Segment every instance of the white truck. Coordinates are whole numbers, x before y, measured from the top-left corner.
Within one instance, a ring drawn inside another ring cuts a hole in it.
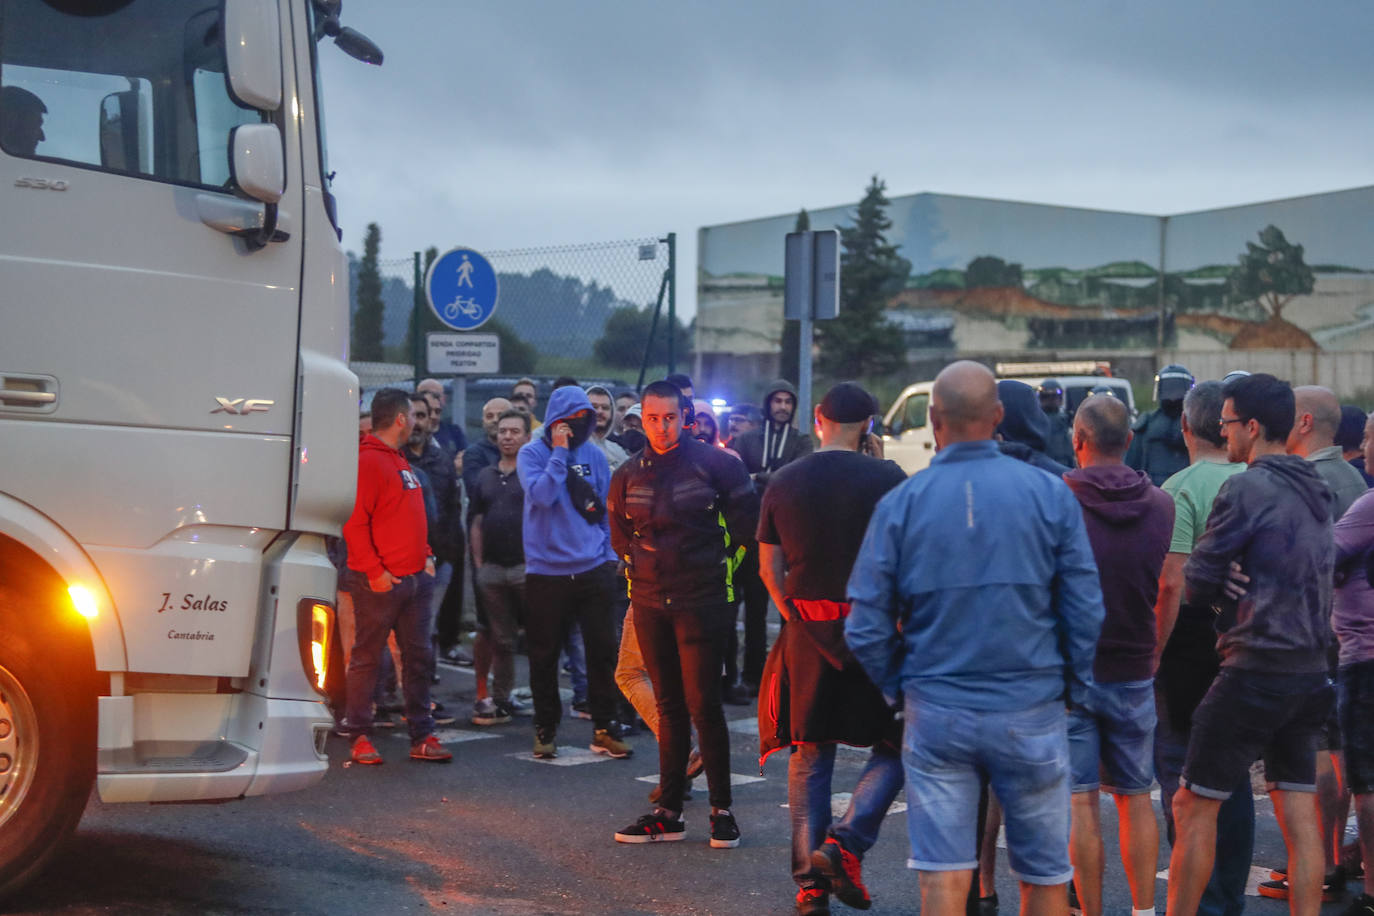
[[[105,802],[162,802],[230,799],[303,788],[323,778],[329,714],[322,701],[337,581],[325,547],[352,509],[356,471],[357,380],[348,370],[347,278],[328,185],[316,53],[326,35],[354,57],[380,63],[375,45],[338,23],[338,0],[0,0],[0,682],[0,898],[33,875],[75,826],[94,785]]]
[[[929,420],[930,396],[933,381],[922,381],[906,386],[883,416],[882,427],[885,457],[897,463],[909,475],[925,469],[936,452],[934,436]],[[1126,379],[1097,375],[1055,375],[1055,363],[1045,363],[1048,370],[1042,374],[1006,376],[1036,387],[1047,377],[1056,377],[1064,391],[1066,412],[1071,416],[1085,397],[1096,387],[1105,386],[1111,389],[1114,395],[1125,403],[1134,418],[1135,408],[1131,385]],[[1069,368],[1077,368],[1082,364],[1070,363]]]

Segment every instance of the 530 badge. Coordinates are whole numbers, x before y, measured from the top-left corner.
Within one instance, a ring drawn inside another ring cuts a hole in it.
[[[20,188],[43,189],[57,191],[66,191],[70,185],[66,180],[56,179],[49,179],[22,177],[15,180],[15,186]]]

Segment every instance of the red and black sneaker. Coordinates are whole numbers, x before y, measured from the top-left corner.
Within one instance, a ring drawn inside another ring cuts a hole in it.
[[[675,817],[669,812],[657,807],[654,811],[641,817],[633,824],[615,833],[614,838],[617,842],[635,844],[675,841],[682,841],[685,836],[685,820],[679,816]]]
[[[366,735],[360,735],[355,738],[351,748],[351,759],[353,763],[363,765],[380,765],[385,761]]]
[[[812,867],[827,878],[835,895],[845,904],[856,909],[869,909],[873,903],[862,880],[861,862],[857,856],[847,850],[835,838],[829,837],[812,855]]]
[[[796,907],[798,916],[830,916],[829,893],[820,887],[804,887],[799,889],[796,899]]]

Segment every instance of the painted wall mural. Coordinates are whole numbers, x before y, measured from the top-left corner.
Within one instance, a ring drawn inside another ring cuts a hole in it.
[[[894,224],[890,237],[913,266],[905,289],[889,302],[889,319],[914,351],[1150,350],[1158,346],[1188,350],[1263,349],[1374,350],[1374,186],[1306,197],[1162,217],[932,194],[893,198],[888,213]],[[698,321],[702,351],[742,355],[775,351],[781,337],[782,238],[794,227],[795,214],[704,228],[699,233]],[[810,211],[812,228],[838,227],[850,223],[852,206]]]

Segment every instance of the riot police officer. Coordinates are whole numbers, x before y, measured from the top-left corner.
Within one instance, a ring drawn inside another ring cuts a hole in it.
[[[1038,387],[1039,403],[1049,422],[1050,430],[1046,443],[1045,453],[1049,458],[1071,469],[1076,466],[1073,454],[1071,424],[1063,409],[1064,401],[1064,394],[1062,386],[1057,379],[1044,379]]]
[[[1183,399],[1196,382],[1191,373],[1181,365],[1169,364],[1155,375],[1154,398],[1158,409],[1141,416],[1133,426],[1134,438],[1124,460],[1128,466],[1146,472],[1156,486],[1161,485],[1171,475],[1188,466],[1189,460],[1181,429],[1181,418]]]

